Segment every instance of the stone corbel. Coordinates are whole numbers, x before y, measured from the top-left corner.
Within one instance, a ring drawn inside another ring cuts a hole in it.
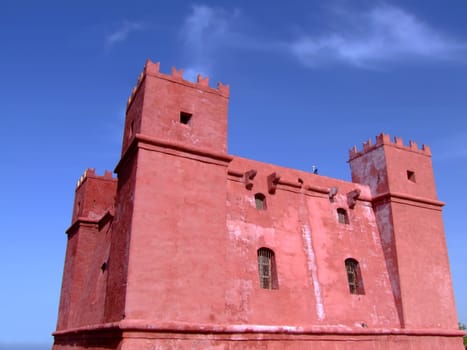
[[[257,174],[257,170],[253,169],[250,170],[244,173],[243,179],[246,189],[251,190],[252,186],[253,188],[253,183],[252,181],[256,175]]]
[[[334,197],[336,196],[338,192],[338,188],[336,187],[331,187],[329,190],[329,198],[331,202],[334,201]]]
[[[357,199],[359,198],[361,191],[358,189],[356,189],[348,193],[347,194],[347,201],[348,207],[352,209],[355,207]]]
[[[267,177],[268,191],[271,194],[275,194],[275,193],[277,186],[278,183],[280,179],[280,176],[276,173],[274,172]]]

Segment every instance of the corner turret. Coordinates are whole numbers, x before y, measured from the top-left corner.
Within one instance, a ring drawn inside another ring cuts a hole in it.
[[[127,103],[127,112],[123,139],[122,154],[124,154],[133,140],[138,135],[148,138],[177,144],[188,147],[193,147],[207,151],[212,151],[225,154],[227,150],[227,118],[229,94],[229,86],[218,82],[217,89],[209,87],[209,78],[198,75],[196,84],[183,79],[183,70],[173,67],[170,75],[160,73],[160,62],[154,63],[148,60],[133,89]]]
[[[355,146],[349,153],[352,181],[369,186],[372,196],[372,203],[380,235],[393,294],[398,310],[401,327],[418,329],[437,328],[455,329],[457,321],[444,232],[441,209],[444,204],[437,199],[436,191],[429,147],[423,145],[421,149],[411,140],[408,146],[404,145],[401,138],[395,138],[393,143],[387,134],[380,134],[373,145],[370,139],[363,144],[363,149],[359,152]]]
[[[108,237],[99,233],[108,231],[113,215],[114,203],[117,185],[117,179],[113,178],[111,171],[106,171],[103,176],[96,175],[95,169],[87,169],[78,181],[75,192],[75,199],[71,225],[67,231],[68,238],[60,302],[60,310],[57,326],[57,330],[72,328],[101,321],[104,311],[104,303],[105,277],[99,274],[99,268],[107,259],[107,248],[110,241]],[[88,302],[87,297],[92,293],[101,296],[99,300],[96,296],[92,305]],[[100,293],[95,292],[100,289]]]
[[[72,220],[73,225],[78,218],[85,218],[91,220],[99,219],[105,212],[113,207],[115,198],[117,179],[113,178],[111,171],[106,170],[103,176],[96,175],[95,169],[91,168],[86,170],[78,180],[75,193],[75,199]]]
[[[382,133],[376,137],[376,141],[373,145],[371,138],[363,144],[363,148],[360,152],[355,145],[349,152],[349,161],[351,169],[353,182],[365,184],[369,186],[373,196],[383,195],[389,192],[393,194],[409,195],[426,199],[436,200],[437,199],[431,161],[431,152],[429,147],[423,144],[421,150],[414,141],[410,141],[408,146],[404,145],[403,141],[400,137],[395,137],[392,143],[389,135]]]

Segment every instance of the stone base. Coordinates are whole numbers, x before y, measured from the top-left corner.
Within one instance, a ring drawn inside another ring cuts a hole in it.
[[[159,325],[151,324],[141,321],[123,321],[119,323],[108,324],[56,332],[53,350],[81,349],[86,350],[140,350],[189,350],[243,350],[247,349],[296,350],[310,349],[323,350],[352,350],[356,349],[381,350],[464,350],[463,341],[463,332],[458,330],[426,329],[420,330],[398,329],[352,329],[347,327],[319,326],[306,327],[237,325],[226,326],[173,324],[167,325]]]

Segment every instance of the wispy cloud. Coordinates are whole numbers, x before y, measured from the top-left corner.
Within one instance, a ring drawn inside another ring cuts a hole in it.
[[[141,22],[133,21],[129,21],[125,20],[120,24],[118,28],[111,33],[106,37],[106,44],[108,47],[113,46],[118,43],[124,41],[134,32],[140,31],[145,29],[145,24]]]
[[[255,26],[245,25],[255,21],[249,21],[240,10],[226,11],[225,9],[201,5],[193,6],[184,21],[180,33],[188,62],[185,76],[192,81],[198,72],[209,75],[216,59],[229,50],[239,50],[254,51],[277,55],[288,55],[297,60],[307,67],[316,68],[331,64],[341,64],[364,69],[384,69],[389,63],[431,62],[463,59],[467,52],[467,42],[456,40],[444,34],[408,11],[398,7],[382,3],[379,3],[371,8],[361,11],[352,10],[342,6],[330,6],[320,15],[328,23],[332,23],[332,29],[322,31],[318,34],[305,27],[299,34],[295,33],[287,39],[287,31],[282,28],[281,37],[259,38],[255,32],[249,32],[246,28],[250,29]]]
[[[182,31],[186,43],[195,48],[202,50],[214,42],[221,40],[230,29],[231,23],[236,14],[229,15],[222,9],[209,7],[205,5],[197,5],[192,7],[192,11],[185,20]]]
[[[391,62],[403,62],[413,60],[427,60],[432,61],[457,59],[467,48],[466,43],[458,42],[443,35],[413,15],[400,8],[387,5],[379,5],[366,12],[360,13],[344,10],[334,11],[335,20],[339,23],[339,28],[333,31],[319,36],[308,34],[304,34],[295,39],[289,47],[291,53],[307,66],[314,67],[330,63],[342,63],[362,68],[377,68],[384,63]]]
[[[239,15],[239,11],[235,10],[230,13],[220,8],[216,8],[203,5],[195,5],[188,16],[186,17],[180,33],[186,52],[189,57],[189,66],[185,71],[185,75],[187,79],[194,80],[197,73],[208,75],[212,69],[213,61],[216,57],[216,50],[228,43],[232,44],[235,40],[234,39],[235,34],[232,28],[233,24]]]

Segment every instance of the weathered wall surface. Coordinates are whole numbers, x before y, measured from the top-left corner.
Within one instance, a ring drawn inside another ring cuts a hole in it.
[[[237,312],[232,321],[256,324],[332,324],[362,327],[399,327],[399,322],[375,217],[370,202],[359,200],[353,209],[349,208],[346,194],[358,188],[368,197],[369,191],[366,187],[317,175],[296,171],[239,158],[235,158],[229,167],[238,171],[258,170],[251,189],[247,189],[242,181],[228,181],[228,200],[227,229],[229,237],[230,252],[228,261],[232,267],[231,283],[232,296],[229,300],[229,307]],[[275,251],[279,284],[278,290],[260,289],[258,275],[257,248],[266,247]],[[344,261],[350,257],[359,261],[362,272],[365,294],[359,295],[350,294]],[[279,184],[275,194],[268,193],[267,176],[274,172],[280,174],[281,180],[299,184],[298,179],[302,180],[301,189]],[[310,185],[325,189],[336,187],[339,191],[331,201],[328,194],[305,190]],[[267,210],[259,210],[255,208],[254,194],[259,192],[266,195]],[[338,223],[337,208],[344,208],[349,216],[349,224]]]
[[[376,143],[366,142],[361,152],[357,152],[355,148],[350,152],[350,162],[353,181],[369,185],[372,192],[374,206],[386,260],[398,309],[402,327],[413,328],[434,328],[455,329],[457,324],[453,293],[441,209],[444,204],[437,199],[432,166],[430,149],[423,145],[421,149],[412,141],[406,146],[399,137],[391,141],[388,135],[381,134],[376,139]]]
[[[145,319],[156,319],[161,322],[170,320],[193,322],[223,322],[224,301],[223,296],[229,276],[225,268],[225,260],[228,253],[225,231],[226,203],[225,181],[226,175],[226,164],[210,164],[182,155],[170,157],[162,153],[141,150],[138,155],[139,169],[136,176],[135,204],[130,245],[127,292],[125,312],[126,318]]]
[[[129,101],[127,118],[125,123],[124,140],[122,150],[126,151],[130,139],[139,133],[150,137],[157,137],[159,141],[174,142],[180,145],[213,151],[218,153],[225,154],[227,149],[227,122],[229,87],[218,83],[217,90],[208,86],[208,78],[199,77],[197,84],[182,79],[182,70],[172,69],[172,75],[167,75],[159,72],[159,65],[148,61],[145,67],[144,73],[140,78]],[[192,116],[186,124],[180,122],[181,113]]]
[[[63,279],[57,329],[59,330],[77,327],[89,324],[104,322],[104,301],[107,277],[105,271],[101,268],[103,263],[107,261],[111,238],[110,233],[110,218],[109,211],[113,211],[117,181],[113,179],[111,173],[107,171],[104,176],[97,176],[92,169],[88,169],[79,182],[77,186],[71,226],[68,230],[68,240]]]
[[[435,209],[404,204],[394,204],[392,213],[397,223],[397,230],[398,234],[395,238],[401,281],[402,290],[401,298],[404,309],[405,327],[410,328],[448,328],[455,329],[457,325],[457,320],[454,302],[451,277],[442,220],[440,211]]]
[[[410,349],[441,350],[462,349],[462,345],[459,339],[453,339],[441,337],[433,337],[427,336],[418,337],[384,336],[380,337],[368,336],[353,337],[351,341],[347,337],[331,336],[315,336],[311,337],[307,336],[292,340],[290,336],[286,336],[282,337],[266,336],[265,339],[250,340],[244,339],[220,339],[214,340],[206,339],[183,339],[179,338],[158,340],[150,339],[125,339],[118,350],[152,349],[163,350],[247,350],[259,349],[264,350],[304,350],[308,349],[331,350],[355,350],[356,348],[367,350],[405,350]]]
[[[115,207],[115,216],[111,230],[112,239],[109,254],[109,260],[108,279],[105,300],[105,318],[106,322],[118,321],[124,318],[124,314],[128,269],[128,260],[129,244],[133,221],[134,203],[134,188],[136,180],[136,172],[138,165],[136,157],[128,157],[121,160],[116,170],[118,174],[118,184]],[[136,150],[130,151],[136,153]]]
[[[397,137],[393,143],[383,134],[365,144],[362,151],[350,150],[350,162],[353,183],[233,156],[226,154],[228,86],[209,87],[207,78],[198,77],[196,84],[183,80],[181,71],[173,69],[171,75],[159,73],[159,64],[148,62],[128,102],[121,157],[116,169],[118,184],[109,173],[99,177],[91,170],[78,183],[68,241],[57,330],[54,350],[77,349],[323,349],[462,349],[462,333],[458,332],[441,212],[442,203],[437,200],[429,148],[411,143],[406,147]],[[273,284],[261,285],[258,253],[267,251]],[[358,267],[358,283],[349,281],[349,271],[345,264],[350,258]]]
[[[367,350],[403,350],[412,349],[435,350],[444,350],[463,349],[462,339],[450,337],[431,335],[422,335],[414,336],[387,334],[372,335],[368,334],[353,335],[325,334],[305,334],[301,335],[265,333],[254,336],[246,334],[240,334],[233,336],[229,334],[205,334],[201,335],[177,333],[163,333],[152,335],[145,332],[124,333],[124,338],[117,342],[103,335],[95,340],[81,342],[74,339],[62,344],[58,343],[54,346],[54,350],[85,350],[105,350],[109,349],[124,350],[225,350],[256,349],[281,350],[285,349],[292,350],[317,349],[322,350],[352,350],[356,348]]]

